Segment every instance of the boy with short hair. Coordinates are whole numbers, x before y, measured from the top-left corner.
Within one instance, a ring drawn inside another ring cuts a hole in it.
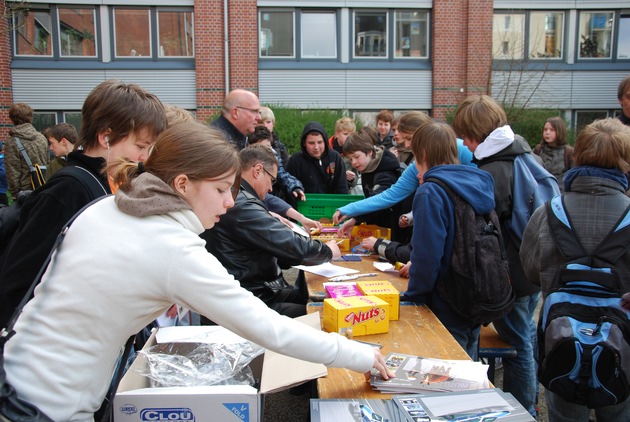
[[[316,193],[331,194],[335,193],[348,194],[348,189],[345,166],[340,154],[329,147],[326,133],[322,125],[318,122],[313,121],[306,124],[301,137],[301,150],[292,155],[286,167],[287,171],[293,175],[303,183],[305,193]]]
[[[330,137],[328,141],[331,148],[338,152],[342,156],[346,170],[346,177],[348,184],[349,191],[352,192],[357,185],[359,178],[359,173],[351,167],[350,160],[343,154],[343,146],[348,137],[354,132],[356,131],[356,124],[354,120],[348,117],[345,117],[338,119],[335,125],[335,132],[334,136]]]
[[[46,174],[46,181],[48,181],[53,174],[62,168],[67,165],[67,155],[74,150],[74,146],[78,141],[78,135],[75,127],[68,123],[60,123],[44,130],[43,134],[48,140],[50,149],[56,157],[48,164]]]
[[[513,289],[516,296],[513,309],[504,317],[493,322],[500,336],[517,350],[516,358],[503,358],[504,370],[504,390],[513,394],[518,401],[535,417],[536,413],[534,406],[537,393],[536,363],[534,359],[534,351],[536,347],[536,330],[533,315],[540,298],[540,288],[529,282],[524,273],[519,256],[520,241],[508,226],[512,213],[514,162],[515,157],[521,154],[530,154],[532,151],[529,145],[522,137],[515,135],[507,122],[507,117],[502,107],[493,99],[486,95],[472,95],[461,102],[454,116],[453,127],[455,131],[474,156],[473,160],[479,168],[490,173],[494,179],[494,188],[495,210],[500,221],[509,264],[509,270]]]
[[[378,134],[377,136],[376,145],[382,146],[388,149],[394,146],[394,135],[392,129],[392,122],[394,119],[393,113],[389,110],[381,110],[376,117],[376,126]]]
[[[260,106],[260,124],[264,125],[268,129],[272,136],[271,143],[274,150],[279,153],[284,163],[287,163],[289,159],[289,155],[286,147],[280,140],[278,134],[274,131],[275,125],[275,116],[273,112],[270,108],[265,106]]]

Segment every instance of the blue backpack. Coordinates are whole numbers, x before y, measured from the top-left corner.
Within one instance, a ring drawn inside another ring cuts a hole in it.
[[[538,327],[539,365],[538,372],[539,380],[547,389],[568,401],[592,408],[618,404],[624,401],[630,393],[630,313],[620,307],[622,292],[620,276],[614,265],[628,251],[630,231],[630,205],[625,211],[617,223],[590,255],[586,253],[579,239],[573,230],[561,196],[556,196],[549,202],[546,209],[549,227],[555,243],[566,262],[557,270],[552,288],[545,299]]]
[[[560,194],[557,179],[535,160],[531,153],[526,153],[515,156],[513,167],[513,195],[512,214],[507,224],[507,226],[511,233],[517,237],[519,244],[522,240],[522,235],[529,220],[534,211],[555,196]]]

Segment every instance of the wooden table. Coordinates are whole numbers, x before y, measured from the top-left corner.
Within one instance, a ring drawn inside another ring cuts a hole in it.
[[[378,261],[378,255],[373,255],[366,257],[361,257],[362,261],[333,261],[332,264],[359,270],[359,273],[377,273],[377,276],[361,278],[352,281],[389,280],[396,289],[401,293],[407,290],[408,280],[409,279],[399,276],[397,272],[381,272],[374,267],[373,263]],[[323,283],[330,282],[328,278],[313,273],[305,272],[305,278],[310,301],[323,301],[325,294]]]
[[[415,305],[409,302],[401,302],[400,311],[400,319],[396,321],[390,321],[389,332],[384,334],[378,334],[356,337],[356,339],[384,345],[381,351],[384,356],[394,352],[427,357],[447,359],[471,359],[432,312],[424,305]],[[372,390],[370,384],[366,382],[363,375],[347,369],[335,368],[328,368],[328,376],[317,379],[317,385],[319,398],[373,398],[388,399],[392,396]],[[307,305],[307,313],[319,312],[323,315],[323,302],[312,302]]]

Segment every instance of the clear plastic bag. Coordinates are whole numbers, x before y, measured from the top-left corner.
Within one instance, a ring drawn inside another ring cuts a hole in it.
[[[153,387],[177,387],[223,385],[255,385],[256,381],[249,365],[252,360],[264,352],[263,348],[251,342],[228,344],[202,343],[169,343],[159,344],[140,352],[147,359],[147,365],[137,371],[153,380]]]

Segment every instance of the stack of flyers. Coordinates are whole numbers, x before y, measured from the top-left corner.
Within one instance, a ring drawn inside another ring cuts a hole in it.
[[[446,393],[432,393],[394,396],[393,400],[408,422],[437,422],[441,421],[460,422],[535,422],[535,420],[512,395],[496,389],[488,389]]]
[[[310,399],[310,418],[311,422],[407,422],[403,414],[392,400],[382,399]]]
[[[385,380],[378,374],[373,375],[370,382],[373,388],[382,392],[395,394],[408,393],[414,393],[426,391],[457,391],[489,388],[490,384],[487,375],[488,366],[481,363],[467,360],[444,360],[420,357],[397,353],[390,353],[386,359],[386,364],[391,371],[395,372],[396,377]]]

